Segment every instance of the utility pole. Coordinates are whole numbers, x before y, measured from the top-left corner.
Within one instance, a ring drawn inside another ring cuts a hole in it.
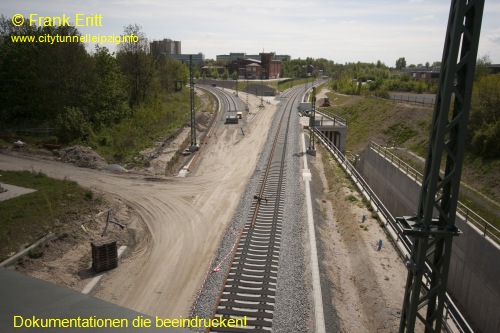
[[[311,109],[309,119],[309,145],[307,151],[307,153],[313,156],[316,156],[316,152],[314,142],[315,120],[315,113],[316,91],[316,87],[313,87],[312,90]]]
[[[263,78],[261,73],[261,103],[259,107],[261,108],[264,107],[263,102]]]
[[[238,97],[238,74],[236,77],[236,92],[235,96]]]
[[[246,80],[246,109],[244,110],[249,111],[249,90],[248,77]]]
[[[189,58],[190,66],[189,64],[190,72],[190,108],[191,130],[191,145],[189,149],[191,152],[196,151],[198,150],[198,146],[196,140],[196,136],[195,113],[195,104],[194,93],[193,66],[192,55],[190,55]]]
[[[415,216],[397,217],[397,222],[401,224],[404,234],[411,237],[413,242],[410,256],[406,261],[408,272],[399,332],[413,333],[417,319],[421,321],[425,328],[425,333],[436,333],[441,332],[444,305],[453,237],[460,234],[455,222],[457,204],[466,140],[466,134],[482,18],[484,6],[484,0],[473,1],[469,0],[452,0],[443,53],[439,85],[431,129],[429,146],[417,213]],[[440,175],[441,161],[446,161],[444,176]],[[430,279],[428,288],[423,280],[424,276]],[[438,218],[433,218],[434,211],[438,214]]]

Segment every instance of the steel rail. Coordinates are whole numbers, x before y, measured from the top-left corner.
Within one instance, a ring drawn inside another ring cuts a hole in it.
[[[272,328],[273,313],[274,309],[280,246],[281,242],[281,226],[283,214],[284,196],[284,182],[286,178],[286,148],[291,115],[294,103],[299,98],[300,88],[290,91],[291,98],[287,102],[283,110],[273,142],[270,155],[260,182],[259,196],[252,206],[246,223],[235,244],[230,264],[227,270],[222,288],[211,318],[241,318],[246,317],[246,327],[222,328],[210,328],[211,332],[270,332]],[[286,120],[286,129],[281,126]],[[268,199],[266,205],[261,201]]]

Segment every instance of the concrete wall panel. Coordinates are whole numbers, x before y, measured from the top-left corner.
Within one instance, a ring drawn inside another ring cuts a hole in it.
[[[465,221],[462,216],[457,215],[456,225],[463,233],[454,239],[453,243],[448,285],[448,291],[461,309],[466,313],[466,317],[472,325],[476,332],[491,333],[500,333],[500,246],[483,236],[480,230]],[[419,200],[421,185],[402,171],[397,166],[386,159],[371,148],[367,148],[356,165],[369,185],[389,210],[393,216],[403,216],[412,215],[416,212]]]

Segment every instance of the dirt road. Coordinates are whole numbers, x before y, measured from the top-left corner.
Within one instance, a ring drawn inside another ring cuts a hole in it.
[[[265,109],[257,113],[260,100],[254,96],[250,96],[250,117],[255,116],[245,128],[244,137],[237,125],[228,125],[218,128],[203,153],[194,172],[185,178],[170,177],[159,181],[151,181],[137,175],[129,174],[117,175],[94,170],[80,168],[58,162],[10,155],[0,154],[0,170],[32,170],[41,171],[52,177],[72,179],[81,185],[116,195],[133,207],[150,232],[143,234],[138,247],[124,259],[120,266],[107,274],[94,294],[99,297],[146,314],[167,317],[187,316],[189,309],[220,239],[233,214],[248,178],[254,170],[275,109],[275,105],[267,104]]]

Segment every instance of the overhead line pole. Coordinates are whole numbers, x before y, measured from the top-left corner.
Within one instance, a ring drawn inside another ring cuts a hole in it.
[[[439,85],[431,129],[429,145],[417,214],[411,217],[407,216],[397,218],[397,222],[401,224],[404,234],[412,237],[413,243],[410,256],[406,262],[408,272],[399,332],[404,333],[414,333],[417,318],[423,324],[426,333],[437,333],[441,331],[453,237],[460,234],[455,222],[457,203],[466,142],[466,135],[481,25],[484,6],[484,0],[452,0],[443,54]],[[444,176],[440,177],[441,162],[445,162]],[[424,276],[430,278],[429,287],[425,286]],[[433,213],[437,213],[438,217],[433,219]]]
[[[316,87],[312,87],[311,109],[310,113],[309,122],[309,144],[307,152],[308,153],[313,156],[316,156],[316,152],[314,142],[315,120],[315,113],[316,91]]]
[[[189,58],[190,66],[189,64],[190,72],[190,109],[191,131],[191,142],[190,151],[196,151],[198,148],[196,138],[196,134],[195,113],[195,102],[194,93],[193,66],[192,55],[190,55]]]

